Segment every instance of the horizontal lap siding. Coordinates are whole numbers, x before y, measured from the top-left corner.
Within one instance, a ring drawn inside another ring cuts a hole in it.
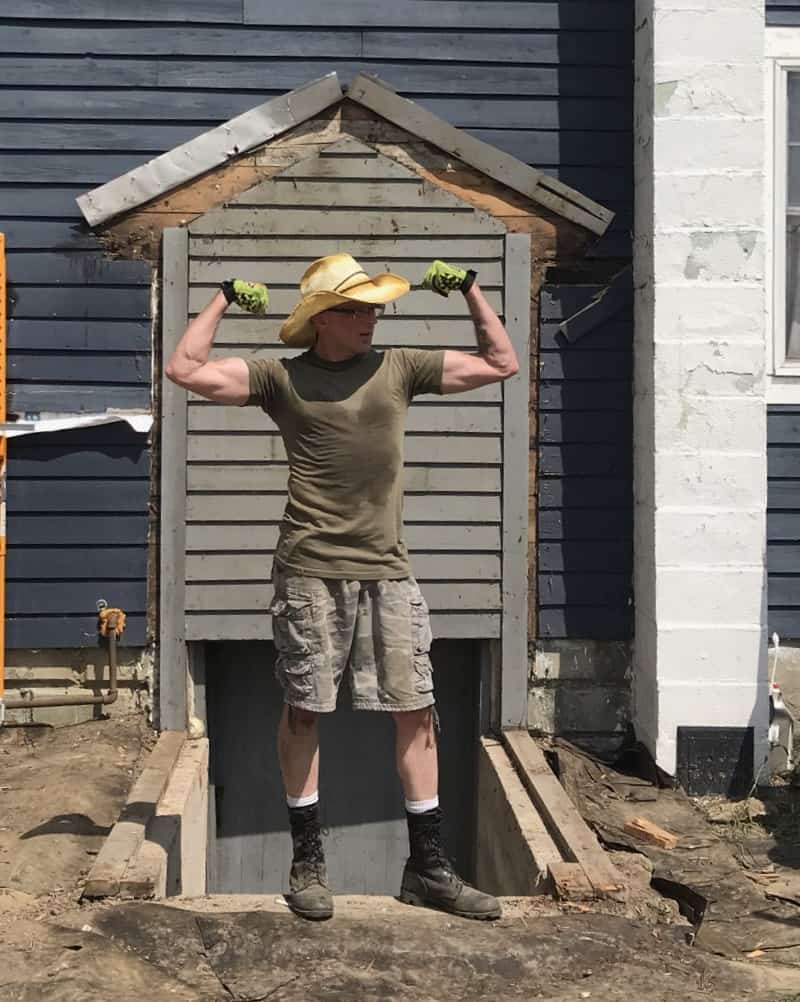
[[[767,0],[766,5],[766,24],[773,27],[782,26],[800,26],[800,0]]]
[[[768,458],[767,527],[768,607],[769,633],[776,632],[782,637],[800,639],[800,406],[773,406],[768,409]]]
[[[255,319],[232,309],[221,326],[214,353],[278,358],[292,353],[276,340],[281,322],[296,302],[298,278],[317,253],[307,247],[320,231],[343,232],[356,214],[361,230],[370,232],[371,246],[360,259],[370,273],[392,268],[419,284],[427,255],[420,257],[416,243],[434,231],[440,252],[457,261],[465,243],[479,245],[486,296],[502,314],[504,235],[500,225],[379,156],[327,155],[305,163],[239,197],[231,206],[208,214],[190,225],[189,315],[200,311],[223,273],[240,273],[249,260],[259,263],[247,273],[270,281],[270,315]],[[422,585],[440,634],[498,635],[501,601],[501,531],[502,387],[495,385],[454,397],[426,397],[411,406],[407,422],[404,514],[413,568]],[[277,428],[259,408],[222,407],[191,395],[188,401],[187,530],[187,636],[269,636],[270,569],[286,498],[287,461]],[[474,329],[461,297],[444,298],[418,289],[389,306],[376,331],[376,346],[455,347],[474,349]],[[277,224],[292,254],[289,261],[271,236]],[[351,208],[340,210],[327,208],[342,202]]]
[[[7,234],[9,290],[9,411],[78,411],[150,407],[150,269],[140,262],[106,260],[75,206],[75,196],[268,99],[336,69],[344,83],[361,71],[373,72],[438,115],[607,204],[618,213],[610,230],[590,254],[628,257],[632,194],[631,142],[633,5],[626,0],[426,3],[422,21],[417,2],[344,0],[323,7],[310,0],[141,0],[132,6],[101,1],[28,0],[24,5],[0,0],[0,17],[6,20],[0,41],[0,117],[6,122],[0,140],[0,229]],[[363,236],[347,242],[370,260],[403,261],[404,248]],[[480,240],[459,239],[457,260],[478,263],[482,276],[497,263],[485,262]],[[416,241],[418,259],[407,261],[411,277],[441,249],[438,239]],[[59,524],[68,535],[93,516],[90,497],[84,510],[58,515]],[[312,257],[338,249],[329,237],[308,242]],[[9,518],[19,527],[30,518],[10,497]],[[144,554],[147,523],[138,521],[136,542]],[[437,345],[442,326],[430,325],[426,346]],[[25,586],[24,573],[9,583],[9,598]],[[78,436],[78,459],[92,439]],[[131,525],[120,521],[120,529],[130,541]],[[134,604],[144,606],[144,582]],[[248,251],[235,255],[244,269]],[[209,257],[221,250],[208,240]],[[98,460],[96,478],[103,480],[103,464]],[[72,600],[62,588],[65,609]]]
[[[146,437],[119,423],[76,431],[11,438],[8,447],[8,504],[6,582],[6,645],[11,648],[91,647],[97,643],[97,601],[104,598],[109,606],[122,608],[128,616],[122,643],[133,647],[146,643],[147,539],[149,487],[149,451]]]
[[[631,379],[633,334],[631,311],[620,312],[570,345],[558,332],[558,325],[590,302],[598,287],[547,286],[541,294],[540,369],[538,420],[538,628],[540,637],[587,639],[629,639],[632,635],[632,402]]]

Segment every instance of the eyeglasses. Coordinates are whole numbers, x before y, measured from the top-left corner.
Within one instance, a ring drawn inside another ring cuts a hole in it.
[[[385,304],[379,304],[375,305],[369,305],[361,308],[341,307],[328,309],[326,312],[339,314],[348,316],[352,320],[367,318],[376,320],[383,316],[385,309]]]

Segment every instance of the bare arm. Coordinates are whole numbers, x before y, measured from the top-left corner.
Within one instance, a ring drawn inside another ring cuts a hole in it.
[[[516,354],[506,331],[498,316],[489,304],[475,281],[465,295],[475,327],[478,344],[478,354],[449,350],[445,350],[441,389],[443,393],[456,393],[506,379],[518,372],[519,368]]]
[[[220,290],[200,313],[190,323],[165,367],[165,374],[173,382],[206,398],[224,403],[241,405],[247,402],[249,395],[249,371],[244,358],[231,357],[209,362],[209,355],[218,326],[228,305],[225,295]]]

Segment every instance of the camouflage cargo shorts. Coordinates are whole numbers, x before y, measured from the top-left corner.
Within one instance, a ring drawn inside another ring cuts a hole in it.
[[[286,704],[316,713],[334,711],[341,679],[348,668],[353,709],[404,712],[434,705],[432,665],[430,659],[431,633],[429,611],[415,579],[369,581],[326,579],[293,575],[276,564],[273,570],[274,597],[270,607],[276,653],[275,675],[283,689]]]

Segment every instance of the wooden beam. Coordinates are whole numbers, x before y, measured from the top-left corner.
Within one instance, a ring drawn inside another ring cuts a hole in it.
[[[542,752],[526,730],[503,730],[502,740],[526,788],[566,861],[580,864],[597,897],[612,897],[620,901],[624,896],[624,885],[620,875],[579,813],[549,766]]]
[[[399,96],[384,82],[371,75],[360,73],[349,86],[347,96],[409,132],[449,153],[493,178],[517,190],[555,212],[599,235],[604,234],[614,217],[611,211],[564,184],[456,128],[415,103]]]

